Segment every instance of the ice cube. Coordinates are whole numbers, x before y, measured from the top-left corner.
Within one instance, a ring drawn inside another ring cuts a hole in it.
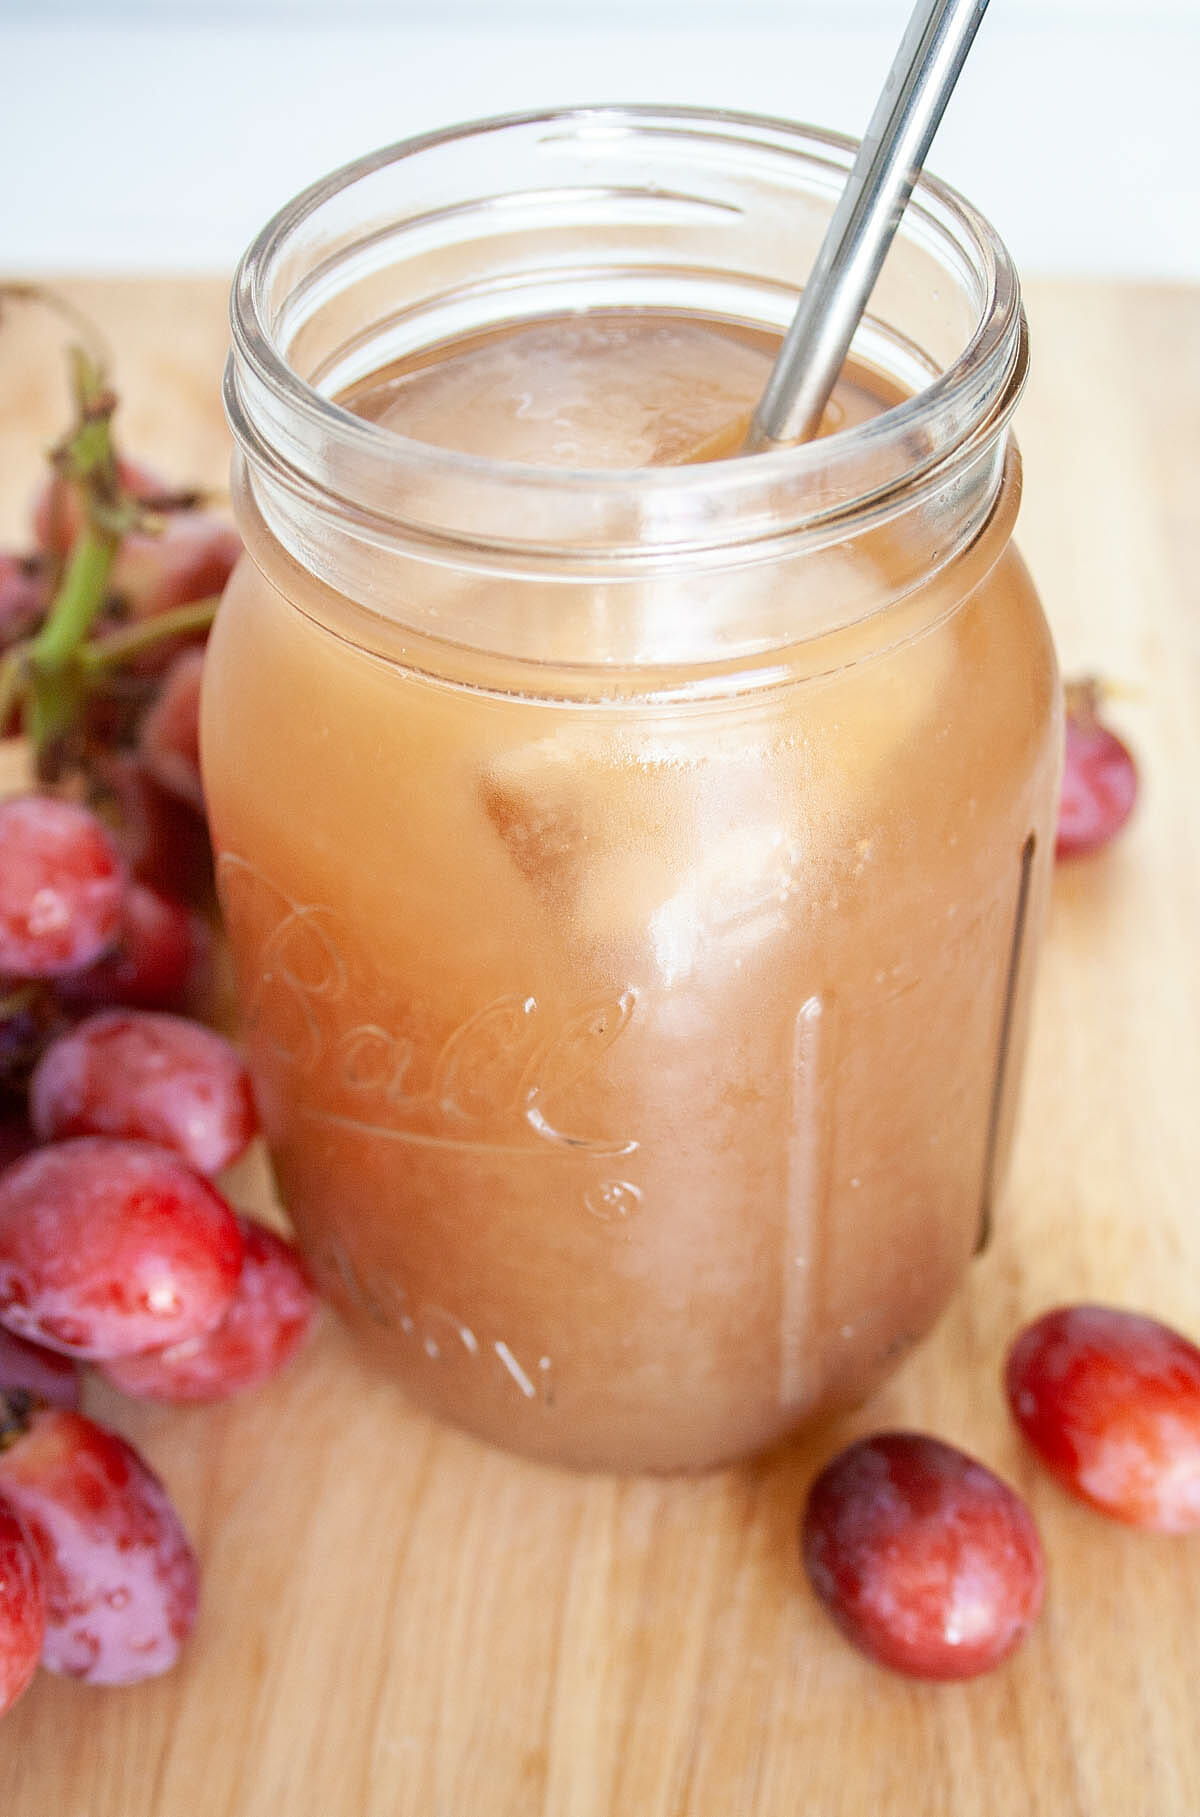
[[[650,768],[628,757],[595,732],[564,728],[557,733],[516,748],[492,760],[479,781],[483,807],[514,862],[543,903],[553,908],[576,907],[585,873],[616,858],[624,865],[657,867],[671,836],[671,805]]]
[[[704,755],[685,758],[667,739],[649,738],[640,750],[617,751],[589,735],[565,730],[495,759],[481,780],[482,805],[515,862],[543,906],[568,919],[580,941],[610,950],[644,945],[662,982],[674,984],[717,953],[731,962],[785,927],[799,875],[801,846],[758,750],[731,734],[713,738]]]
[[[481,778],[480,787],[484,809],[516,865],[542,900],[550,905],[567,901],[574,891],[585,833],[582,798],[585,785],[571,777],[569,753],[559,748],[559,740],[550,737],[513,751],[492,764]]]
[[[661,980],[669,985],[688,977],[698,965],[740,963],[752,949],[786,931],[790,900],[798,886],[801,849],[778,822],[733,828],[702,851],[679,887],[649,918],[649,936]]]

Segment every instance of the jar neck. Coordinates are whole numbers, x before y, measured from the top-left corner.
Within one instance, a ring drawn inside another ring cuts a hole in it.
[[[249,250],[236,279],[226,399],[255,513],[286,553],[333,591],[398,624],[515,659],[544,657],[542,613],[495,611],[493,580],[559,603],[544,616],[578,626],[563,654],[578,663],[724,662],[826,634],[900,599],[974,542],[995,511],[1005,468],[1008,423],[1025,378],[1026,338],[1014,270],[994,233],[961,199],[928,177],[919,183],[851,354],[908,393],[904,402],[856,428],[802,447],[689,467],[597,472],[540,468],[427,446],[358,418],[335,401],[347,388],[400,357],[502,324],[592,307],[691,312],[782,332],[856,149],[852,141],[777,122],[683,109],[587,109],[486,123],[397,145],[331,177],[283,210]]]

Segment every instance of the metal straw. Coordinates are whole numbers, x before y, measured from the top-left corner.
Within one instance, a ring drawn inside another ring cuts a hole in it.
[[[989,0],[918,0],[762,397],[752,417],[744,452],[805,439],[815,433],[915,182]]]

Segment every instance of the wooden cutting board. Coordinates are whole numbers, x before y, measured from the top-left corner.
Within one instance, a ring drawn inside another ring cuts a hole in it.
[[[1019,421],[1028,484],[1020,534],[1070,671],[1097,670],[1122,685],[1114,714],[1142,758],[1146,790],[1135,823],[1110,854],[1059,873],[1015,1172],[993,1243],[935,1333],[872,1404],[819,1436],[706,1480],[628,1481],[570,1476],[510,1459],[429,1422],[362,1364],[330,1317],[291,1374],[246,1402],[206,1411],[154,1411],[95,1389],[88,1404],[139,1444],[171,1487],[204,1561],[204,1612],[185,1662],[165,1680],[127,1691],[96,1691],[43,1676],[0,1729],[0,1813],[17,1817],[1200,1817],[1200,1540],[1140,1537],[1069,1502],[1034,1465],[1009,1426],[998,1379],[1005,1346],[1021,1320],[1062,1299],[1099,1298],[1148,1309],[1200,1334],[1200,505],[1200,292],[1073,283],[1030,286],[1033,374]],[[806,1590],[797,1562],[796,1517],[814,1469],[841,1442],[883,1424],[922,1427],[967,1446],[1015,1482],[1031,1500],[1049,1559],[1048,1603],[1036,1633],[1005,1668],[967,1687],[920,1687],[875,1669],[842,1643]],[[226,338],[223,284],[208,279],[66,285],[104,326],[115,349],[125,443],[179,481],[222,481],[228,451],[217,391]],[[11,315],[0,333],[0,535],[17,536],[37,450],[61,421],[62,389],[51,336]],[[266,1174],[257,1160],[235,1182],[243,1204],[265,1204]]]

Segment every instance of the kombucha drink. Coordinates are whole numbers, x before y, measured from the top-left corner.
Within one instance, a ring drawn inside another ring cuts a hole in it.
[[[760,1449],[822,1411],[858,1400],[932,1323],[982,1238],[1007,1149],[1030,975],[1051,851],[1059,736],[1054,658],[1035,592],[1009,539],[1020,481],[1013,451],[980,529],[943,556],[922,512],[861,513],[810,557],[726,564],[719,580],[681,561],[630,586],[554,587],[531,560],[489,577],[430,542],[410,561],[403,587],[361,571],[350,601],[273,536],[243,475],[237,504],[247,546],[210,643],[203,729],[206,785],[251,1057],[282,1194],[323,1289],[426,1406],[499,1444],[576,1465],[660,1469],[703,1467]],[[686,464],[751,409],[775,350],[768,335],[693,311],[598,309],[492,326],[383,366],[341,392],[345,409],[410,443],[559,471],[626,474]],[[805,629],[754,660],[695,663],[697,633],[764,610]],[[844,373],[822,427],[830,449],[897,403],[897,386],[861,365]],[[529,655],[501,662],[488,643],[489,625],[519,630]],[[858,605],[839,617],[816,609],[840,590]]]

